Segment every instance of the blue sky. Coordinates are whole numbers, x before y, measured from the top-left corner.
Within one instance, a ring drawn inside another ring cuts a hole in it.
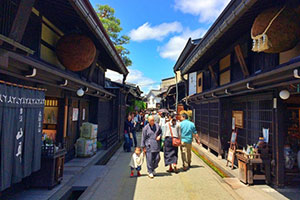
[[[126,46],[130,52],[130,57],[134,64],[128,68],[130,72],[127,81],[133,83],[138,84],[146,94],[151,89],[158,89],[162,79],[174,76],[173,71],[173,67],[180,53],[184,47],[189,37],[193,39],[202,37],[230,0],[125,0],[90,0],[94,8],[98,4],[105,4],[109,5],[115,9],[115,15],[120,19],[123,30],[121,34],[125,34],[131,36],[131,42]],[[122,79],[119,74],[110,71],[105,75],[113,80]]]

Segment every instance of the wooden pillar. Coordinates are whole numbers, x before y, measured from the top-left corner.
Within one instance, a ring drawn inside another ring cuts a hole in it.
[[[120,143],[121,139],[122,133],[123,132],[121,128],[121,119],[123,115],[122,115],[121,111],[122,107],[121,103],[121,99],[120,99],[122,95],[121,94],[120,88],[119,90],[117,90],[115,94],[116,94],[117,98],[116,101],[117,99],[117,105],[116,105],[118,108],[118,112],[116,116],[117,117],[118,117],[117,121],[118,131],[118,140]]]
[[[64,122],[63,131],[63,135],[64,139],[65,139],[67,135],[68,119],[68,97],[65,97],[64,113]]]
[[[67,134],[67,127],[68,113],[68,109],[66,105],[67,105],[67,96],[66,98],[58,100],[58,125],[57,131],[56,142],[59,143],[64,144],[65,142],[65,138]]]
[[[219,110],[218,115],[219,115],[218,118],[218,127],[219,125],[218,130],[218,158],[221,159],[222,157],[222,152],[223,154],[222,150],[221,137],[222,130],[221,132],[222,128],[222,123],[220,122],[224,120],[221,120],[223,116],[222,103],[222,102],[219,98],[219,100],[218,103],[219,101],[218,110]]]
[[[208,128],[207,139],[208,137],[207,142],[208,150],[210,153],[210,144],[211,146],[210,141],[210,116],[211,112],[210,114],[210,109],[211,105],[210,107],[211,102],[209,100],[207,104],[208,108]]]
[[[275,174],[276,175],[275,180],[275,184],[280,187],[284,186],[285,171],[284,168],[285,168],[284,163],[284,142],[285,140],[284,135],[287,130],[286,121],[286,107],[284,103],[280,98],[278,95],[276,95],[277,99],[277,108],[274,109],[275,121],[275,138],[274,136],[275,144],[275,159],[276,163]]]
[[[17,13],[13,22],[13,23],[9,36],[12,39],[18,42],[21,42],[27,25],[31,14],[32,13],[32,9],[35,2],[35,0],[21,0],[19,5],[18,8]]]

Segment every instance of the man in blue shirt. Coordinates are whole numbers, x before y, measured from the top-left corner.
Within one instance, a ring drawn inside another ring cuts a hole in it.
[[[191,155],[192,143],[193,135],[195,138],[197,143],[200,144],[199,135],[198,137],[197,131],[195,127],[194,123],[188,120],[188,115],[184,113],[185,114],[181,114],[181,121],[180,125],[181,129],[181,140],[182,144],[180,148],[181,148],[182,159],[183,163],[183,170],[186,171],[191,165]]]

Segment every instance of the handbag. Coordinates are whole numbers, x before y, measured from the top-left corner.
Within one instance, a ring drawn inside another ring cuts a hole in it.
[[[173,136],[173,134],[172,129],[170,124],[169,122],[169,127],[171,135],[172,141],[172,146],[177,147],[181,146],[181,139]]]
[[[129,135],[131,140],[132,138],[133,140],[133,133],[131,131]]]

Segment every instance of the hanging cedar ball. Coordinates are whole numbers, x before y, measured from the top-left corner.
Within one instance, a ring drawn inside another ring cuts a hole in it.
[[[77,34],[69,34],[71,35],[66,35],[61,38],[60,39],[57,44],[56,49],[56,53],[59,60],[67,69],[74,71],[81,71],[89,67],[93,62],[95,58],[96,52],[96,48],[92,40],[88,37],[83,35]]]
[[[283,52],[291,49],[295,47],[299,41],[300,35],[300,17],[298,13],[294,9],[290,7],[286,7],[280,8],[277,7],[266,10],[257,16],[252,27],[251,32],[251,36],[253,40],[253,48],[252,50],[256,52],[277,53]]]

